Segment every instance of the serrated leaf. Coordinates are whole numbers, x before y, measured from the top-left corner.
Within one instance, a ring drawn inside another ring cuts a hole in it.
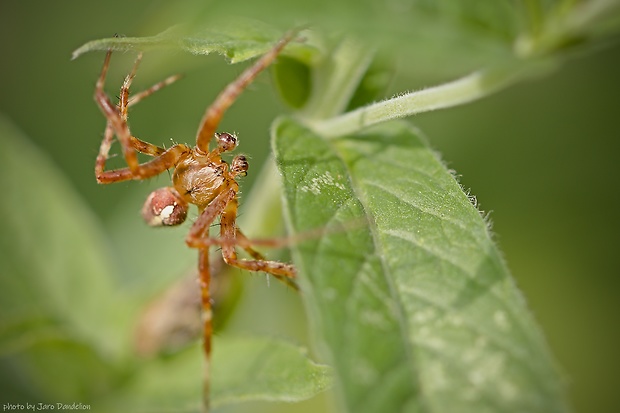
[[[0,239],[0,358],[3,394],[13,394],[17,399],[41,401],[68,399],[87,401],[112,388],[116,373],[115,365],[121,353],[122,339],[118,333],[126,325],[122,317],[127,304],[123,295],[113,291],[109,276],[112,270],[106,255],[106,247],[100,230],[86,208],[54,166],[5,117],[0,117],[0,183],[5,195],[0,205],[0,216],[4,217]]]
[[[329,143],[290,119],[283,119],[274,128],[273,145],[284,182],[287,217],[291,230],[298,234],[321,227],[326,235],[293,248],[294,260],[301,273],[302,294],[329,361],[333,366],[344,405],[351,412],[403,411],[410,412],[566,412],[563,389],[545,343],[490,236],[486,223],[454,178],[421,139],[419,132],[404,123],[392,122]]]
[[[304,3],[279,0],[270,0],[259,2],[244,0],[231,0],[224,2],[210,3],[201,8],[202,14],[223,22],[229,15],[242,14],[268,23],[285,27],[293,22],[305,24],[317,31],[325,33],[342,33],[361,41],[371,48],[381,48],[398,57],[403,64],[403,73],[422,73],[427,75],[458,76],[488,64],[500,63],[512,57],[512,43],[519,33],[520,9],[518,2],[493,2],[478,0],[465,3],[451,0],[416,1],[404,0],[393,0],[386,4],[374,1],[341,0],[337,2],[326,0],[319,0]]]
[[[121,51],[166,48],[182,50],[195,54],[220,53],[235,63],[263,54],[284,32],[273,27],[293,28],[295,24],[306,24],[315,31],[332,33],[336,27],[338,32],[360,40],[371,48],[382,48],[405,63],[406,73],[441,74],[445,76],[461,75],[482,66],[502,63],[513,57],[512,45],[519,33],[519,7],[511,4],[476,1],[475,7],[468,3],[466,7],[451,0],[426,2],[393,1],[387,8],[371,2],[356,2],[352,1],[299,4],[274,0],[259,3],[242,0],[231,0],[215,4],[196,5],[194,25],[174,26],[156,36],[136,37],[112,37],[88,42],[74,51],[73,58],[90,51],[104,51],[109,49]],[[291,43],[285,53],[305,63],[317,60],[319,48],[312,44],[312,34],[302,43]],[[252,19],[235,17],[241,12]],[[274,23],[269,25],[253,19]]]
[[[216,337],[214,343],[213,363],[211,373],[211,402],[214,407],[251,400],[296,402],[307,399],[329,388],[331,384],[331,369],[327,366],[314,363],[303,349],[281,340],[262,337],[249,336],[245,337]],[[202,356],[200,345],[172,358],[153,360],[143,366],[139,373],[132,378],[132,382],[126,387],[124,396],[118,398],[109,406],[127,409],[130,405],[132,411],[156,412],[179,411],[199,411],[202,398],[202,362],[197,362]]]
[[[72,55],[72,60],[87,52],[112,50],[119,51],[127,51],[131,50],[142,51],[154,49],[173,49],[182,50],[197,55],[207,55],[213,53],[217,53],[226,57],[233,63],[241,62],[263,54],[272,48],[275,42],[283,36],[283,32],[260,22],[244,19],[236,19],[224,25],[219,24],[196,26],[174,26],[154,36],[136,37],[113,37],[90,41],[76,49]],[[288,53],[302,60],[308,60],[317,51],[311,46],[297,43],[293,43],[287,46]]]

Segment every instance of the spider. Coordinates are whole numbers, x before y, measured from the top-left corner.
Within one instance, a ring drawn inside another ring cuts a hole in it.
[[[172,76],[139,93],[130,96],[129,90],[142,57],[138,55],[132,70],[126,77],[121,87],[118,105],[113,104],[105,92],[104,87],[112,50],[108,50],[95,89],[94,98],[107,121],[103,138],[95,164],[95,173],[98,184],[107,184],[130,180],[144,180],[155,176],[167,170],[172,170],[172,186],[159,189],[149,195],[142,209],[143,218],[150,226],[175,226],[185,221],[190,204],[196,205],[200,215],[191,226],[185,241],[189,247],[198,249],[198,276],[200,284],[203,319],[203,350],[205,355],[204,406],[208,410],[209,379],[212,327],[212,313],[210,291],[209,246],[220,245],[223,259],[228,265],[251,271],[258,271],[268,273],[296,288],[295,280],[296,270],[292,265],[268,260],[252,248],[253,242],[244,235],[236,224],[239,188],[236,178],[246,176],[249,165],[245,156],[237,154],[229,164],[222,159],[222,154],[237,148],[238,140],[235,134],[215,131],[224,114],[244,89],[266,68],[274,61],[282,50],[294,36],[295,32],[289,32],[271,49],[224,89],[207,109],[198,128],[195,148],[180,143],[166,149],[141,140],[132,135],[127,121],[129,108],[158,90],[176,81],[180,76]],[[115,135],[119,140],[127,167],[113,170],[104,170]],[[220,223],[220,238],[209,236],[210,225],[219,217]],[[253,259],[238,259],[235,247],[243,248]],[[149,162],[139,163],[136,151],[154,157]],[[212,138],[216,141],[213,149],[208,148]]]

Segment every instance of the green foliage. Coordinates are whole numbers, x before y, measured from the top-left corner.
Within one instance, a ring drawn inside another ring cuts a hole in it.
[[[285,214],[290,231],[306,240],[293,248],[294,261],[300,270],[303,299],[314,328],[312,336],[333,369],[340,404],[350,412],[398,411],[419,412],[468,411],[568,411],[561,381],[543,339],[509,275],[482,216],[416,130],[406,123],[386,121],[477,99],[562,62],[568,54],[598,45],[594,41],[618,31],[618,4],[609,0],[501,2],[414,1],[321,1],[292,6],[290,2],[229,0],[195,12],[195,22],[148,37],[118,37],[92,41],[74,51],[74,58],[88,51],[171,49],[198,54],[220,53],[235,63],[263,54],[293,21],[310,25],[289,45],[275,71],[275,82],[296,117],[279,119],[273,129],[273,147],[284,185]],[[112,250],[97,223],[57,172],[7,120],[0,123],[2,186],[11,195],[0,206],[5,222],[0,259],[0,366],[0,383],[21,401],[64,397],[103,401],[110,409],[199,409],[202,376],[197,346],[165,358],[141,361],[130,354],[131,321],[146,302],[146,295],[120,282],[119,273],[130,278],[133,272],[110,266]],[[214,342],[213,405],[250,400],[300,401],[330,387],[330,369],[314,363],[301,349],[280,340],[253,337],[221,338]],[[384,90],[397,59],[408,73],[431,73],[442,78],[473,73],[449,83],[370,104]],[[274,182],[261,182],[261,197],[270,200],[278,193]],[[240,10],[269,24],[221,17]],[[153,252],[146,276],[157,269],[166,251]],[[322,235],[313,239],[303,235],[318,230]],[[253,204],[252,212],[270,210]]]
[[[252,336],[239,337],[215,337],[211,387],[211,397],[213,408],[235,402],[258,400],[294,402],[309,398],[329,387],[331,383],[331,373],[329,367],[313,363],[308,357],[304,350],[281,340]],[[130,406],[139,412],[192,410],[199,411],[202,398],[202,351],[199,345],[171,357],[153,360],[141,366],[132,378],[119,393],[109,400],[107,406],[111,412],[123,410],[125,406]]]
[[[3,116],[0,120],[0,173],[1,185],[9,195],[1,204],[0,210],[5,219],[0,256],[0,311],[2,315],[0,329],[2,379],[19,399],[34,395],[42,401],[59,398],[76,399],[91,399],[112,388],[117,378],[116,364],[122,349],[121,335],[115,333],[128,327],[121,315],[128,309],[127,297],[113,289],[107,248],[100,229],[87,209],[50,162]]]
[[[483,219],[468,197],[414,129],[403,123],[387,124],[329,142],[293,121],[284,119],[274,128],[274,146],[277,160],[284,179],[286,207],[291,229],[302,234],[315,228],[325,228],[325,236],[294,246],[295,261],[301,270],[307,308],[323,340],[340,382],[348,412],[405,411],[461,412],[502,411],[562,412],[567,409],[553,364],[543,340],[512,281]]]
[[[0,211],[6,218],[0,252],[0,373],[3,395],[11,395],[7,402],[53,403],[73,400],[107,407],[105,411],[152,411],[200,406],[202,383],[201,353],[198,346],[165,358],[141,361],[130,355],[128,346],[133,334],[131,326],[136,317],[136,309],[146,305],[145,298],[139,291],[123,289],[117,274],[131,272],[110,266],[110,248],[100,228],[87,209],[56,169],[8,120],[0,117],[0,172],[2,186],[10,195],[1,204]],[[330,383],[329,368],[313,363],[301,349],[280,340],[249,336],[241,338],[217,337],[213,370],[213,405],[219,405],[242,400],[274,400],[297,401],[305,399],[325,389]]]
[[[159,48],[179,49],[197,55],[207,55],[213,53],[218,53],[228,58],[231,63],[238,63],[263,54],[270,49],[271,45],[281,37],[281,32],[260,22],[243,19],[235,19],[233,23],[223,26],[202,25],[198,27],[184,25],[174,26],[154,36],[146,37],[123,37],[119,36],[91,41],[81,46],[72,53],[73,60],[86,52],[112,50],[121,51],[138,50],[142,51]],[[310,59],[315,52],[311,47],[300,45],[294,45],[292,53],[302,59]]]

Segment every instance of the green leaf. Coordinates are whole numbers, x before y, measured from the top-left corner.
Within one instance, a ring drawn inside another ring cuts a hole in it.
[[[311,93],[310,68],[299,60],[285,57],[278,59],[278,63],[274,64],[273,69],[275,84],[283,100],[290,106],[296,109],[303,107]]]
[[[389,84],[394,76],[395,70],[395,61],[386,55],[375,56],[366,72],[359,82],[359,85],[352,97],[346,110],[347,112],[371,103],[382,97],[387,90]]]
[[[120,332],[128,323],[122,318],[128,304],[123,294],[113,291],[109,276],[112,272],[101,230],[83,203],[47,158],[35,148],[23,134],[5,118],[0,115],[0,186],[5,191],[0,210],[3,221],[0,242],[0,381],[16,399],[42,401],[79,400],[85,402],[112,388],[123,344]]]
[[[519,7],[511,3],[480,1],[465,5],[450,0],[415,2],[397,0],[385,5],[367,1],[363,2],[348,0],[335,3],[325,1],[303,4],[271,0],[259,3],[242,0],[231,0],[212,4],[196,3],[195,10],[191,17],[194,23],[174,26],[154,36],[134,37],[113,37],[90,41],[72,52],[74,59],[86,52],[112,50],[124,51],[163,48],[182,50],[195,54],[220,53],[235,63],[260,55],[267,51],[285,30],[304,23],[310,30],[300,36],[300,42],[293,42],[284,53],[306,64],[320,60],[319,51],[325,47],[330,48],[339,36],[329,38],[334,32],[341,33],[367,46],[369,50],[382,49],[393,58],[398,58],[404,73],[447,77],[461,75],[485,66],[503,63],[513,57],[513,43],[520,33],[519,20]],[[241,14],[252,18],[232,17]],[[314,38],[318,32],[320,39]]]
[[[281,340],[257,337],[231,338],[220,337],[215,342],[213,369],[213,405],[250,400],[260,400],[293,402],[307,399],[329,388],[332,381],[331,370],[328,366],[317,364],[311,360],[305,350]]]
[[[118,51],[162,49],[178,49],[197,55],[207,55],[213,53],[217,53],[226,57],[233,63],[244,61],[263,54],[272,48],[274,43],[282,37],[284,32],[259,22],[245,19],[235,19],[224,24],[204,24],[199,26],[183,25],[174,26],[154,36],[138,37],[113,37],[90,41],[76,49],[72,55],[72,60],[87,52],[113,50]],[[301,60],[311,60],[316,51],[313,46],[293,42],[287,46],[287,53]]]
[[[620,3],[616,0],[591,0],[575,2],[557,1],[546,1],[538,5],[534,2],[528,2],[527,12],[528,30],[521,34],[515,44],[515,52],[522,57],[527,57],[556,54],[565,54],[599,46],[605,38],[617,36],[620,25]]]
[[[311,361],[303,349],[283,341],[269,338],[247,336],[249,337],[216,337],[214,343],[211,390],[211,400],[214,407],[245,401],[255,400],[296,402],[307,399],[329,388],[331,383],[331,369],[327,366],[317,364]],[[197,361],[202,355],[200,346],[196,346],[172,358],[154,360],[145,365],[126,388],[123,396],[119,397],[110,404],[111,409],[130,406],[132,411],[158,412],[179,409],[199,411],[202,398],[202,363]]]
[[[0,392],[11,397],[3,400],[13,403],[74,401],[97,406],[97,411],[127,411],[128,406],[143,408],[150,412],[165,408],[174,411],[189,406],[198,410],[202,399],[202,355],[199,346],[164,358],[140,360],[127,354],[137,307],[145,302],[138,288],[120,288],[116,281],[121,270],[114,268],[102,231],[85,206],[47,158],[9,121],[0,116],[0,184],[6,192],[0,207],[0,212],[5,219],[0,241]],[[212,400],[215,405],[249,400],[296,401],[306,399],[330,386],[329,368],[314,363],[300,348],[279,340],[251,337],[233,339],[215,337],[212,376]],[[134,270],[130,268],[125,275],[129,278]],[[148,284],[148,277],[139,279]]]
[[[259,2],[246,0],[230,0],[202,5],[198,15],[218,21],[226,21],[227,16],[241,14],[284,28],[292,22],[304,23],[315,30],[325,33],[342,33],[358,40],[372,48],[381,48],[398,57],[405,73],[450,76],[461,75],[485,65],[500,62],[512,55],[512,43],[520,31],[519,1],[495,2],[483,0],[472,0],[465,2],[450,0],[426,0],[422,1],[394,0],[386,3],[372,0],[317,0],[310,2],[293,2],[282,0],[268,0]]]
[[[563,389],[545,343],[492,240],[487,224],[455,179],[423,141],[419,132],[402,122],[387,123],[350,136],[328,142],[290,119],[281,120],[275,125],[273,143],[284,182],[286,213],[291,232],[299,234],[321,227],[324,236],[301,243],[293,249],[294,260],[299,269],[303,298],[329,363],[333,365],[343,403],[349,412],[401,411],[414,412],[471,412],[500,411],[559,412],[567,410]]]

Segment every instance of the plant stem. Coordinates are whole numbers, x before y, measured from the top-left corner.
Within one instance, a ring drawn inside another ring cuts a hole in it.
[[[538,65],[530,63],[515,64],[508,68],[504,67],[475,72],[457,80],[437,86],[409,93],[369,105],[330,119],[316,121],[312,121],[308,124],[314,131],[327,138],[332,138],[350,134],[372,125],[389,120],[410,116],[415,114],[454,106],[470,102],[488,95],[512,84],[531,72],[533,67]]]
[[[365,45],[351,38],[342,39],[318,67],[313,68],[313,89],[310,99],[298,116],[305,119],[323,119],[335,116],[343,112],[359,84],[371,61],[375,51]]]

